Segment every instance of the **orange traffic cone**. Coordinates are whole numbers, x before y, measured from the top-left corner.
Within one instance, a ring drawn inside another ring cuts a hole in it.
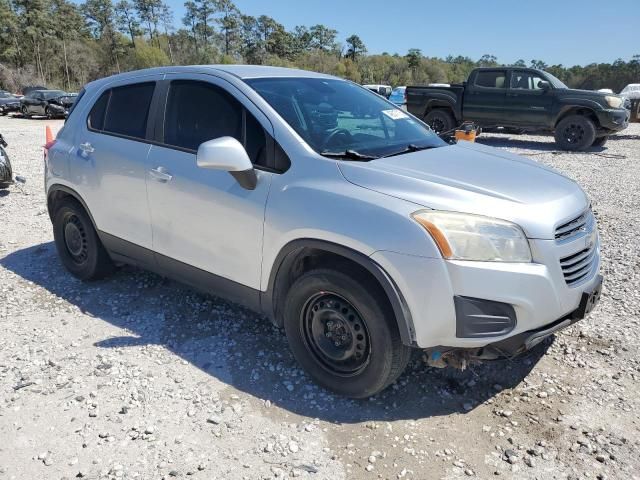
[[[54,137],[50,126],[48,124],[45,128],[45,141],[46,139],[45,148],[46,148],[54,141]]]

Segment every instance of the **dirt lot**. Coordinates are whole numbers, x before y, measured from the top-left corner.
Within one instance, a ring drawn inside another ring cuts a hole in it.
[[[476,366],[461,376],[426,367],[418,357],[394,386],[370,401],[351,401],[335,397],[315,386],[295,364],[281,332],[253,313],[154,275],[127,266],[105,281],[83,284],[64,271],[56,255],[43,190],[42,155],[45,121],[0,118],[0,130],[7,138],[15,173],[27,177],[27,185],[0,194],[0,479],[136,478],[253,479],[273,478],[348,479],[400,478],[419,479],[470,477],[640,479],[640,332],[640,124],[609,140],[606,148],[590,154],[557,154],[550,137],[482,135],[481,142],[527,155],[561,170],[579,182],[591,196],[601,229],[605,285],[602,302],[588,319],[563,332],[525,357]],[[57,130],[61,122],[48,122]]]

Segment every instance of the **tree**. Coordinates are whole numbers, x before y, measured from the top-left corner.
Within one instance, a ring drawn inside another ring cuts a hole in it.
[[[355,62],[360,55],[366,54],[366,48],[364,42],[356,35],[352,35],[346,39],[348,47],[346,57],[350,59]]]
[[[136,44],[135,41],[136,37],[141,35],[140,23],[136,15],[136,12],[133,3],[127,0],[121,0],[114,7],[116,26],[119,31],[124,34],[129,35],[131,42],[131,46],[135,48]]]
[[[225,55],[232,55],[236,50],[240,27],[241,22],[240,17],[240,12],[231,0],[218,0],[217,9],[221,16],[216,19],[222,33],[224,44],[224,48],[223,48]]]
[[[310,46],[311,48],[321,50],[327,52],[334,51],[336,48],[336,43],[337,31],[329,28],[324,25],[318,24],[311,27],[309,32],[311,36]]]
[[[494,55],[488,54],[484,54],[476,64],[480,67],[493,67],[498,66],[497,57]]]
[[[413,70],[413,71],[417,70],[423,57],[421,50],[416,48],[410,49],[405,57],[408,63],[409,68]]]

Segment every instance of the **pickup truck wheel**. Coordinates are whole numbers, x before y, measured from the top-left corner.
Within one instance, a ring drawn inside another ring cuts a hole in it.
[[[436,134],[439,134],[453,130],[456,126],[455,120],[452,114],[448,110],[442,109],[438,109],[430,111],[425,117],[424,121],[433,129]]]
[[[78,278],[85,280],[90,280],[102,278],[113,271],[114,266],[107,252],[104,248],[98,236],[88,215],[79,203],[72,199],[64,199],[56,209],[53,219],[53,231],[56,248],[63,264],[68,271]]]
[[[603,147],[606,143],[609,137],[610,136],[606,135],[601,137],[596,138],[592,144],[593,147]]]
[[[578,115],[572,115],[561,120],[556,127],[555,132],[555,139],[560,148],[564,150],[580,151],[588,149],[592,145],[596,139],[596,128],[592,120],[584,116]]]
[[[366,398],[383,390],[403,372],[411,356],[411,349],[402,344],[392,311],[381,299],[385,295],[378,285],[362,275],[349,275],[333,269],[318,269],[308,272],[295,281],[289,290],[284,308],[284,326],[291,350],[298,363],[322,386],[341,395],[353,398]]]

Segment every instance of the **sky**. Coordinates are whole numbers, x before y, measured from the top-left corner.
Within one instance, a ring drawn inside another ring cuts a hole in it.
[[[525,60],[540,59],[548,64],[583,65],[594,63],[612,62],[618,58],[629,61],[633,55],[640,54],[640,0],[526,0],[522,1],[486,0],[438,0],[235,0],[235,4],[243,13],[257,16],[264,14],[271,16],[289,29],[299,25],[310,25],[321,23],[339,31],[339,42],[355,33],[363,40],[369,52],[376,54],[386,52],[404,54],[411,48],[420,48],[425,56],[464,55],[478,60],[483,54],[494,54],[500,63],[512,63],[519,59]],[[184,11],[184,0],[167,0],[176,15],[176,25],[180,24]]]

